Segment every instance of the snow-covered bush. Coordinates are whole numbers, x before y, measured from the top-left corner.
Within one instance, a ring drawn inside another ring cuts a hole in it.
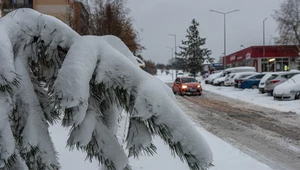
[[[87,157],[91,160],[95,159],[111,170],[131,169],[128,160],[129,156],[138,156],[143,151],[151,154],[155,153],[156,148],[152,143],[152,135],[159,135],[182,160],[186,160],[191,169],[207,169],[212,163],[212,153],[207,143],[176,104],[174,96],[169,88],[159,80],[140,69],[135,58],[125,45],[119,38],[112,36],[80,36],[65,24],[54,18],[29,9],[20,9],[12,12],[0,19],[0,169],[28,169],[32,170],[59,169],[60,165],[48,131],[49,125],[62,118],[62,125],[66,127],[72,127],[67,143],[69,147],[81,149],[87,153]],[[128,156],[126,154],[115,135],[118,124],[118,119],[123,109],[130,115],[130,126],[128,127],[127,142]]]

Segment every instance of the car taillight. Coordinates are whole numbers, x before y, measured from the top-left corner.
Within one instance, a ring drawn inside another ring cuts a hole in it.
[[[238,83],[238,81],[239,80],[235,79],[235,82]]]
[[[280,80],[271,80],[270,83],[273,84],[280,82]]]

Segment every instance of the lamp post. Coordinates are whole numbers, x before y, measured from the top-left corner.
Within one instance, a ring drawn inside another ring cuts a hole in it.
[[[212,12],[219,13],[217,14],[222,14],[224,17],[224,69],[226,69],[226,15],[231,13],[239,11],[240,10],[235,10],[227,12],[222,12],[214,10],[209,10]]]
[[[175,47],[174,45],[175,51],[175,60],[173,61],[176,61],[177,50],[177,46],[176,42],[177,42],[176,38],[176,34],[169,34],[169,35],[174,37],[175,43]],[[176,67],[175,69],[175,76],[177,79]],[[172,72],[173,74],[173,69]]]
[[[171,59],[173,60],[174,59],[173,56],[174,52],[174,48],[166,46],[166,48],[172,49],[171,50]],[[173,71],[173,63],[171,63],[172,75],[171,73],[172,77],[172,82],[174,80]],[[172,60],[172,62],[173,62],[173,61]]]
[[[267,63],[270,63],[268,62],[267,61],[265,57],[265,21],[269,18],[265,18],[263,21],[263,55],[264,63],[263,67],[264,65],[263,71],[267,70],[266,69],[266,67],[265,69]],[[269,72],[269,67],[267,68]]]

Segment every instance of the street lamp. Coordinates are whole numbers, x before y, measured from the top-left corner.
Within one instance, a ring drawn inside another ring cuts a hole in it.
[[[177,50],[177,46],[176,42],[177,42],[176,38],[176,34],[169,34],[169,35],[174,37],[175,43],[175,48],[174,46],[175,50],[175,62],[176,60]],[[175,69],[175,76],[177,79],[176,67]],[[173,69],[172,72],[173,74]]]
[[[172,62],[174,62],[173,59],[174,59],[173,56],[174,52],[174,48],[173,47],[169,47],[167,46],[165,47],[171,49],[171,54]],[[172,82],[174,78],[173,73],[173,63],[171,63],[172,75],[171,73],[172,77]]]
[[[267,70],[265,69],[267,68],[265,68],[267,63],[266,62],[267,60],[265,58],[265,21],[269,18],[265,18],[263,21],[263,56],[264,62],[265,60],[263,67],[264,65],[263,71]],[[268,70],[269,72],[269,68],[268,66]]]
[[[226,15],[231,13],[239,11],[240,10],[235,10],[227,12],[222,12],[214,10],[209,10],[212,12],[213,12],[224,15],[224,69],[226,69]]]

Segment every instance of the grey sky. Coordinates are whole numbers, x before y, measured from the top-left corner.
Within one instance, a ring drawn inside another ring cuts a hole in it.
[[[280,4],[283,0],[128,0],[128,6],[131,10],[131,15],[134,19],[134,26],[139,31],[141,42],[147,49],[142,52],[142,56],[146,59],[150,59],[158,63],[166,63],[171,57],[171,50],[165,46],[174,47],[174,37],[167,34],[177,34],[177,45],[181,45],[181,40],[185,39],[186,31],[194,17],[200,24],[199,29],[201,37],[207,38],[206,47],[212,51],[212,57],[219,58],[222,54],[224,50],[223,43],[223,15],[208,11],[211,9],[219,11],[226,12],[238,9],[241,11],[227,15],[227,55],[241,49],[241,44],[245,47],[256,45],[262,45],[263,21],[267,16],[266,27],[266,45],[274,43],[273,38],[279,34],[276,31],[277,25],[271,15],[274,13],[274,10],[279,8]]]

